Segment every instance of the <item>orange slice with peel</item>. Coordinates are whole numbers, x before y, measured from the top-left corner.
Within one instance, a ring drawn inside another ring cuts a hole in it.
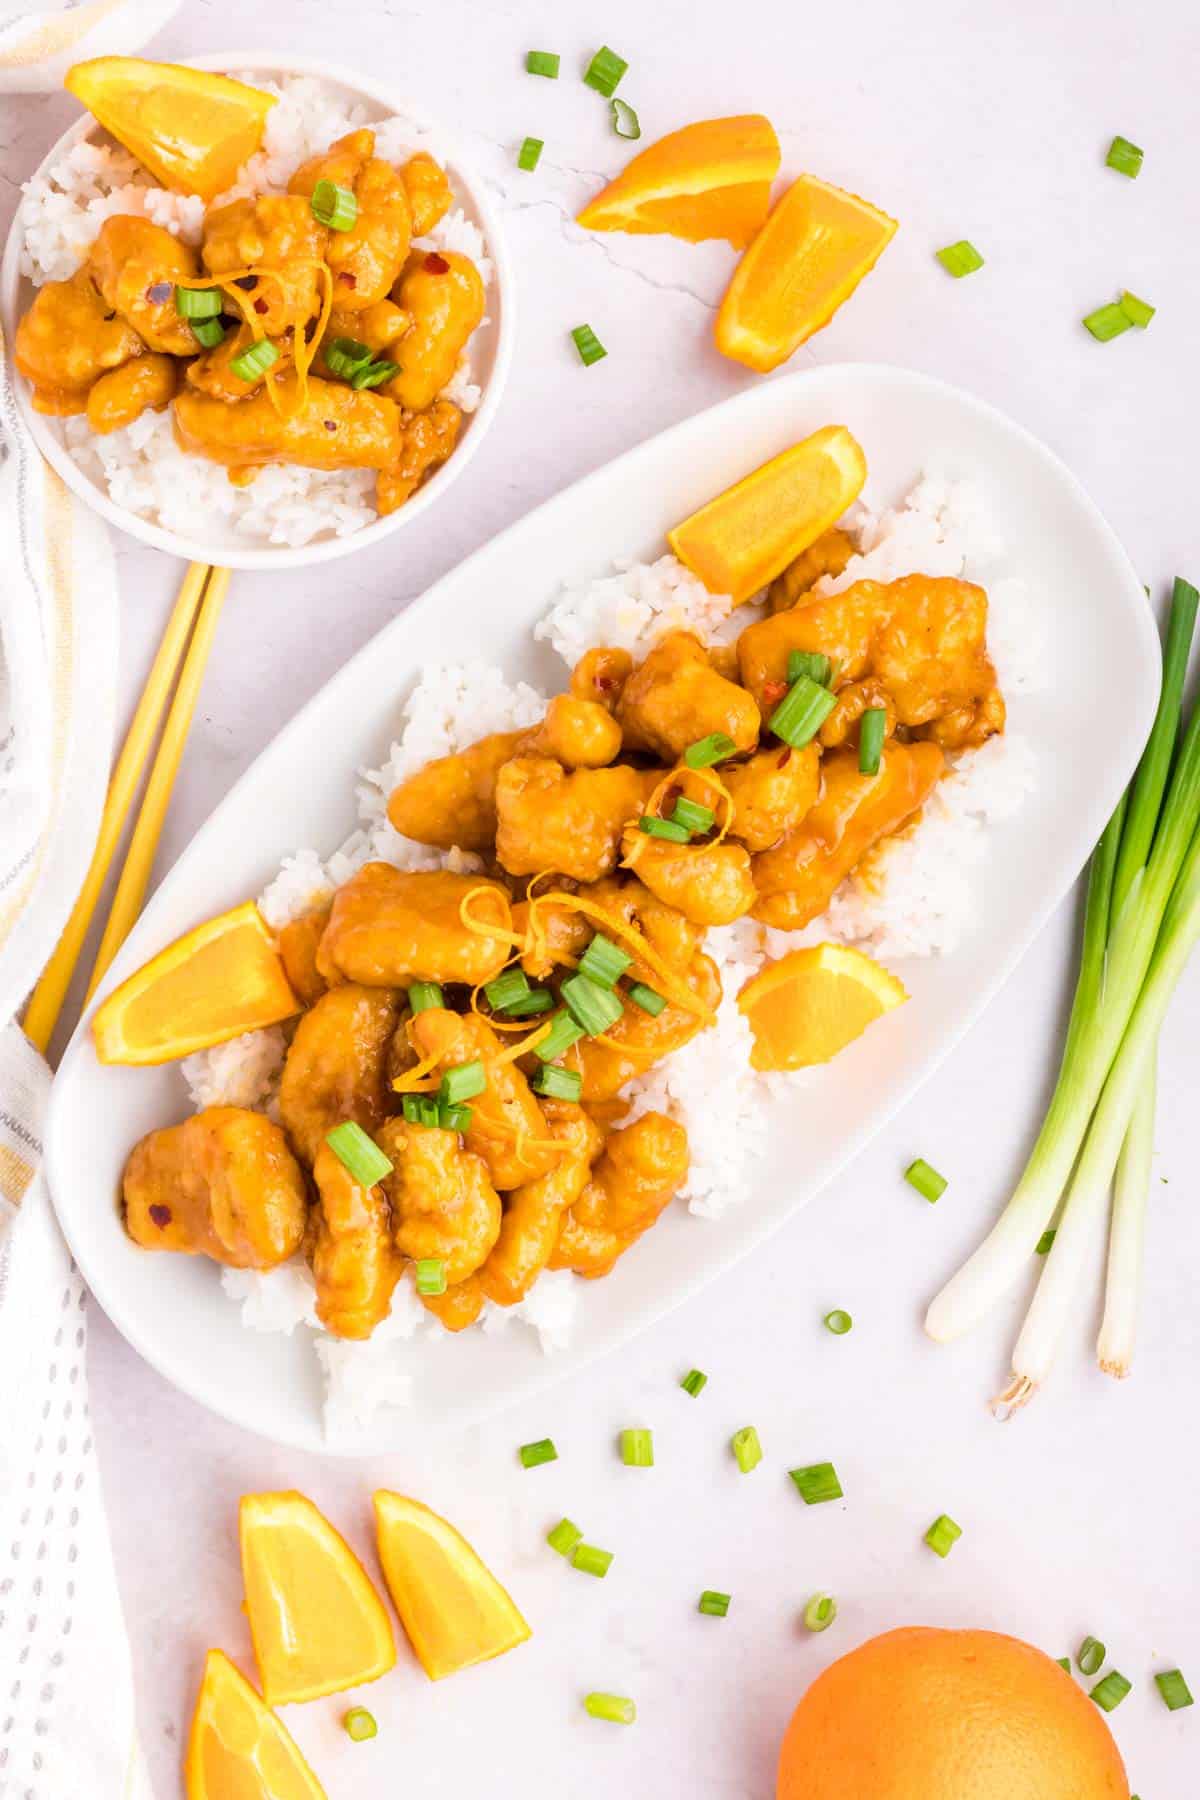
[[[774,369],[828,322],[873,267],[897,229],[897,221],[859,197],[805,174],[784,195],[739,263],[722,302],[715,325],[716,346],[725,355],[761,373]]]
[[[768,964],[741,989],[737,1005],[749,1022],[755,1039],[750,1063],[758,1071],[791,1070],[829,1061],[883,1015],[909,998],[901,982],[865,953],[846,946],[824,943],[792,952]]]
[[[292,1016],[303,1008],[290,986],[271,934],[253,902],[247,902],[187,932],[130,976],[99,1007],[91,1024],[97,1055],[103,1063],[145,1065],[172,1060]]]
[[[803,551],[834,524],[858,496],[866,480],[867,466],[861,447],[845,426],[827,426],[765,463],[666,534],[673,552],[713,593],[731,595],[738,605],[769,583]]]
[[[96,119],[166,187],[211,199],[232,185],[241,166],[261,147],[266,117],[276,100],[271,95],[209,71],[127,57],[105,56],[73,65],[63,83],[92,113]]]
[[[665,233],[692,242],[724,237],[736,248],[747,246],[767,217],[771,184],[778,172],[781,150],[773,127],[763,115],[743,115],[693,123],[665,136],[636,155],[623,172],[578,214],[578,223],[593,230],[649,234]]]
[[[304,1702],[379,1678],[395,1666],[396,1652],[392,1628],[383,1601],[354,1552],[313,1503],[297,1491],[245,1495],[239,1505],[239,1534],[247,1613],[264,1700],[270,1705]]]
[[[374,1495],[379,1554],[388,1588],[416,1655],[432,1681],[505,1653],[530,1637],[532,1632],[510,1596],[455,1527],[419,1502],[383,1489]]]
[[[221,1650],[209,1650],[193,1717],[184,1764],[186,1800],[327,1800],[326,1794],[287,1730]]]

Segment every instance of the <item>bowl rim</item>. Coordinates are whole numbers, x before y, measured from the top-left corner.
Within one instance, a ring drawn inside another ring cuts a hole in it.
[[[374,545],[426,512],[465,468],[487,434],[501,402],[513,360],[516,329],[515,279],[498,208],[461,148],[458,134],[387,86],[325,59],[260,50],[234,50],[175,59],[178,65],[222,73],[232,70],[271,77],[301,75],[324,81],[436,133],[440,145],[447,147],[455,182],[481,222],[495,276],[489,313],[496,323],[493,362],[480,405],[454,454],[404,506],[343,537],[324,538],[304,546],[217,545],[163,528],[119,506],[76,463],[43,416],[34,411],[25,381],[13,379],[20,413],[38,449],[73,494],[108,523],[141,542],[184,559],[232,568],[261,570],[316,566]],[[22,223],[19,202],[0,261],[0,324],[10,345],[15,339],[21,281]],[[54,141],[30,178],[37,179],[69,148],[101,126],[86,110]]]

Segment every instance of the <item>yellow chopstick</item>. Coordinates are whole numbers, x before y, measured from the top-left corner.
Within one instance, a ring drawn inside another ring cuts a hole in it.
[[[28,1004],[23,1023],[26,1034],[41,1051],[46,1051],[68,992],[103,887],[174,682],[210,572],[209,564],[191,563],[187,571],[111,777],[94,853],[69,920]]]
[[[88,986],[85,1002],[91,997],[140,912],[171,795],[230,579],[229,569],[213,567],[147,786]]]

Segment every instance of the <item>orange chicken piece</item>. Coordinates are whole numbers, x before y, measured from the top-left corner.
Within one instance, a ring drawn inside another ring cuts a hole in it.
[[[299,1156],[313,1167],[328,1132],[340,1123],[352,1121],[371,1134],[382,1122],[388,1109],[387,1056],[399,1014],[399,997],[388,989],[345,983],[324,994],[300,1020],[285,1059],[279,1090],[279,1108],[282,1122]]]
[[[674,630],[661,640],[625,683],[616,710],[627,748],[649,752],[667,761],[678,761],[690,744],[718,731],[730,737],[739,752],[752,750],[758,741],[759,721],[754,701],[742,688],[714,670],[703,644],[690,632]]]
[[[567,772],[556,760],[522,755],[503,764],[496,783],[497,828],[496,854],[503,867],[513,875],[530,875],[551,869],[580,882],[592,882],[611,872],[616,863],[622,830],[627,820],[637,817],[659,778],[654,771],[638,771],[624,764]]]
[[[721,768],[721,777],[734,805],[731,834],[753,854],[770,848],[798,824],[817,801],[821,785],[820,754],[815,742],[796,750],[777,743],[758,751],[746,761]]]
[[[705,1025],[705,1020],[672,1000],[656,1017],[631,1004],[625,1007],[620,1019],[599,1038],[586,1038],[578,1042],[566,1056],[567,1066],[579,1069],[583,1076],[582,1101],[589,1106],[612,1099],[630,1078],[640,1075],[694,1037]],[[697,954],[687,969],[679,971],[681,979],[711,1013],[716,1011],[723,993],[717,966],[705,955]]]
[[[850,535],[834,526],[809,546],[770,584],[767,596],[768,607],[771,615],[794,606],[822,577],[842,574],[850,560],[857,552]]]
[[[498,883],[445,871],[403,872],[383,862],[367,863],[337,891],[317,956],[317,969],[327,980],[340,978],[372,987],[406,987],[415,981],[475,985],[490,980],[504,965],[510,952],[506,937],[510,915],[507,891]],[[497,936],[464,925],[460,909],[468,894],[473,894],[470,911],[477,924],[496,927]]]
[[[547,1171],[510,1192],[497,1242],[477,1278],[484,1296],[503,1306],[515,1305],[529,1292],[555,1248],[563,1215],[581,1196],[591,1174],[591,1165],[602,1147],[602,1133],[582,1109],[570,1103],[550,1101],[545,1104],[546,1133],[561,1146],[562,1152]]]
[[[307,1222],[308,1199],[304,1178],[280,1127],[260,1113],[234,1107],[211,1107],[177,1125],[151,1132],[136,1145],[126,1164],[122,1185],[123,1222],[131,1238],[143,1248],[206,1255],[225,1266],[264,1270],[278,1266],[299,1250]]]
[[[392,1242],[389,1206],[379,1187],[361,1187],[326,1142],[320,1144],[312,1170],[318,1194],[315,1231],[310,1258],[316,1288],[316,1313],[324,1327],[336,1337],[365,1340],[389,1312],[393,1292],[404,1265]]]
[[[611,1132],[584,1192],[564,1215],[549,1267],[570,1269],[591,1279],[607,1275],[621,1255],[654,1223],[686,1179],[689,1165],[687,1133],[681,1125],[661,1113],[649,1112],[630,1125]]]
[[[391,1207],[395,1247],[410,1260],[434,1259],[442,1261],[448,1287],[464,1281],[484,1264],[499,1235],[502,1207],[481,1158],[463,1147],[457,1132],[412,1124],[395,1116],[386,1122],[377,1135],[378,1144],[395,1166],[381,1184]]]
[[[475,1060],[482,1061],[488,1086],[470,1100],[471,1120],[463,1142],[483,1160],[493,1186],[500,1190],[514,1189],[551,1169],[559,1158],[554,1147],[546,1148],[545,1120],[525,1076],[513,1061],[499,1061],[505,1046],[487,1021],[474,1013],[460,1015],[441,1008],[427,1008],[409,1020],[406,1036],[421,1060],[436,1056],[436,1074]]]
[[[289,193],[310,199],[319,181],[327,180],[354,193],[358,214],[348,230],[330,231],[324,255],[333,279],[334,304],[345,314],[363,312],[386,297],[407,256],[413,230],[407,190],[400,174],[390,163],[374,157],[375,136],[372,130],[360,127],[333,143],[327,151],[306,161],[296,170],[288,184]]]

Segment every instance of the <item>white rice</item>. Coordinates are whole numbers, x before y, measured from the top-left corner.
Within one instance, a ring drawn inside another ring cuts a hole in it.
[[[222,466],[178,449],[169,411],[145,413],[131,425],[100,437],[92,433],[83,414],[61,421],[62,437],[73,459],[123,509],[181,535],[210,537],[231,534],[259,544],[298,547],[322,536],[344,537],[375,521],[373,470],[317,471],[294,465],[265,467],[251,487],[234,487]],[[45,174],[25,184],[19,215],[23,232],[21,270],[35,285],[73,275],[108,217],[122,212],[148,217],[193,246],[201,241],[205,208],[202,199],[161,189],[130,153],[119,146],[81,140]],[[243,74],[235,78],[278,97],[266,120],[263,149],[250,159],[222,200],[285,189],[296,166],[367,120],[365,107],[350,103],[313,77],[286,77],[278,84]],[[477,264],[486,289],[494,275],[482,231],[456,206],[415,247],[463,252]],[[430,129],[394,116],[374,125],[378,155],[396,162],[422,149],[444,162],[445,152]],[[468,346],[443,394],[467,415],[477,410],[483,396]]]

